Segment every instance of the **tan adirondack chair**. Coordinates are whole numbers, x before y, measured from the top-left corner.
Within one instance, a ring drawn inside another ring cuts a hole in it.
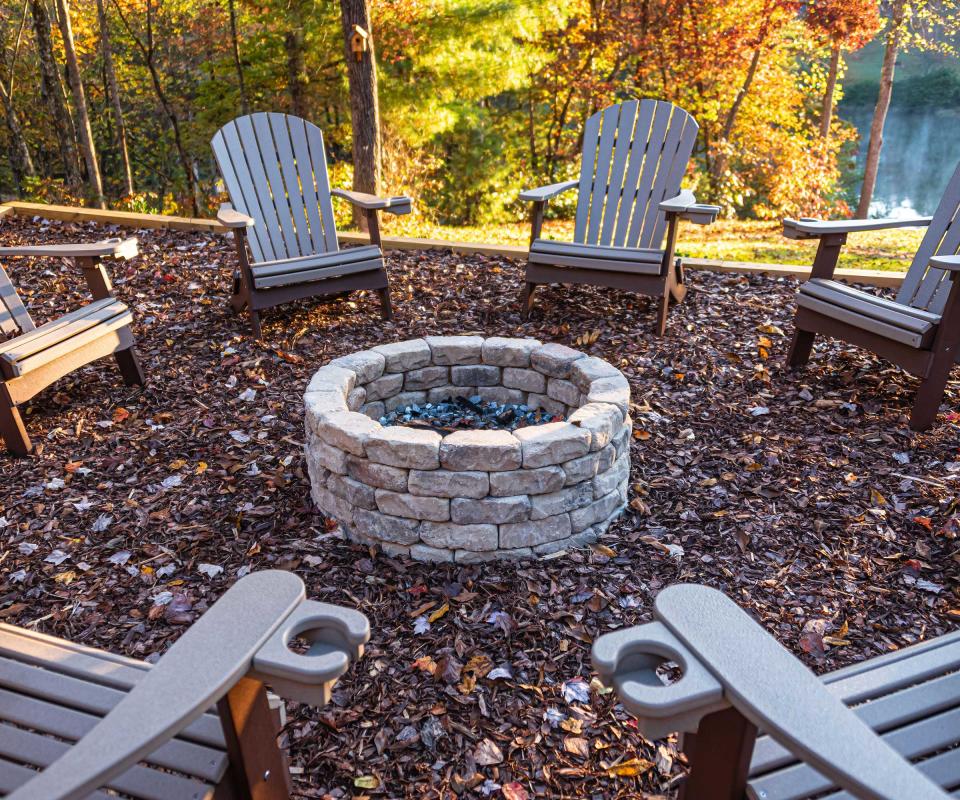
[[[330,190],[322,132],[315,125],[296,117],[278,113],[257,113],[232,120],[218,131],[211,144],[232,205],[222,207],[217,219],[235,233],[239,269],[235,275],[231,303],[237,312],[247,307],[254,335],[261,336],[259,311],[298,299],[368,289],[378,292],[385,320],[391,316],[388,282],[381,245],[378,211],[402,215],[411,212],[411,198],[404,196],[382,198],[349,190]],[[370,245],[339,250],[332,204],[332,196],[343,198],[362,210],[370,235]]]
[[[681,745],[691,765],[679,796],[687,800],[797,800],[809,798],[888,800],[941,800],[957,796],[960,777],[960,630],[817,677],[721,592],[706,586],[679,583],[664,590],[655,599],[654,622],[606,634],[594,641],[592,661],[603,684],[614,688],[623,706],[638,718],[640,733],[652,740],[681,731]],[[683,676],[667,686],[657,670],[669,661],[678,665]]]
[[[8,449],[16,455],[27,455],[33,448],[17,407],[63,376],[97,359],[113,354],[127,385],[143,384],[145,380],[137,359],[131,327],[132,315],[128,307],[112,295],[112,284],[100,259],[107,257],[130,259],[138,254],[137,239],[103,241],[93,244],[72,244],[0,248],[0,257],[43,256],[71,259],[82,272],[93,298],[93,302],[39,327],[35,325],[6,272],[0,266],[0,332],[11,338],[0,343],[0,432]]]
[[[270,707],[264,684],[283,697],[321,707],[329,701],[331,688],[361,654],[369,635],[368,621],[357,611],[304,599],[303,581],[290,572],[266,571],[249,574],[233,586],[153,665],[0,623],[0,793],[12,800],[131,797],[141,800],[285,800],[291,793],[289,767],[277,743],[278,717]],[[309,643],[306,654],[294,654],[287,645],[295,638]]]
[[[713,222],[721,209],[697,203],[693,193],[680,187],[697,136],[698,125],[690,114],[669,102],[646,99],[611,106],[591,116],[585,124],[580,178],[522,192],[520,199],[533,202],[531,242],[521,300],[524,317],[532,310],[535,291],[540,284],[561,283],[607,286],[659,298],[658,334],[664,334],[670,300],[682,301],[686,293],[682,264],[674,255],[680,219],[703,225]],[[573,242],[540,238],[546,203],[551,199],[575,187],[578,192]]]
[[[798,367],[808,362],[817,333],[828,335],[869,350],[893,362],[922,380],[911,412],[910,425],[914,430],[926,430],[935,420],[949,375],[957,358],[960,341],[960,283],[955,279],[960,271],[960,222],[960,165],[952,176],[933,217],[835,221],[784,219],[784,235],[793,239],[820,239],[811,275],[798,291],[795,331],[787,361],[789,367]],[[847,234],[863,231],[920,226],[929,226],[894,302],[832,279]]]

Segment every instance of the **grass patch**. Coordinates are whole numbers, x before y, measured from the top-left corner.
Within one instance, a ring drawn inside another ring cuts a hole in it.
[[[817,242],[798,242],[782,237],[780,223],[730,220],[720,220],[710,226],[682,224],[678,254],[689,257],[735,261],[797,265],[811,265]],[[903,271],[907,269],[923,235],[921,229],[896,229],[852,235],[841,256],[840,267],[857,269]],[[455,241],[525,246],[529,239],[529,222],[519,222],[477,227],[463,227],[432,225],[414,217],[392,218],[385,214],[384,234],[390,236],[404,236]],[[571,239],[574,224],[568,220],[550,220],[543,225],[546,238]]]

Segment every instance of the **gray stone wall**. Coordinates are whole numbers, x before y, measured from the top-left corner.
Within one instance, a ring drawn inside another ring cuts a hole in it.
[[[437,336],[386,344],[334,360],[317,371],[305,392],[306,456],[313,499],[325,515],[335,518],[353,541],[378,544],[389,554],[407,554],[418,560],[472,562],[502,558],[532,557],[590,543],[624,510],[629,483],[631,429],[629,384],[621,372],[607,362],[558,344],[543,344],[536,340],[470,336]],[[466,430],[443,436],[438,432],[380,424],[378,418],[393,407],[473,394],[500,402],[523,402],[564,416],[566,420],[515,430]]]

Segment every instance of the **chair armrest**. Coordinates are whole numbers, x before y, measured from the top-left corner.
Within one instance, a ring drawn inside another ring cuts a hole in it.
[[[75,258],[82,257],[109,257],[129,259],[138,255],[138,241],[135,236],[123,239],[115,238],[89,244],[66,244],[13,247],[0,247],[0,256],[41,256]]]
[[[381,198],[375,195],[343,189],[335,189],[331,191],[332,196],[339,197],[364,210],[380,210],[399,215],[411,213],[412,208],[412,199],[407,196],[397,196],[386,198]]]
[[[672,214],[682,219],[698,224],[710,224],[715,221],[721,210],[720,206],[701,204],[697,204],[695,194],[689,190],[683,190],[676,196],[663,201],[659,205],[659,209],[666,214]]]
[[[891,229],[905,227],[924,227],[930,225],[931,217],[918,217],[916,218],[822,221],[818,219],[802,218],[798,220],[787,218],[783,219],[783,235],[788,238],[801,240],[818,238],[831,234],[845,234],[865,231]]]
[[[255,220],[251,217],[234,209],[229,205],[225,204],[220,206],[217,213],[217,221],[224,226],[231,229],[251,227],[255,225]]]
[[[682,657],[699,663],[722,687],[724,699],[746,718],[848,792],[862,798],[944,798],[948,796],[912,766],[830,692],[818,678],[726,596],[710,587],[680,584],[662,591],[655,602],[655,615],[683,649]]]
[[[929,263],[931,267],[948,271],[952,273],[950,277],[956,277],[960,272],[960,255],[953,255],[951,256],[935,256],[930,259]]]
[[[535,202],[544,202],[555,197],[568,190],[579,185],[579,180],[568,180],[561,182],[543,186],[521,192],[519,196],[520,200]]]
[[[279,635],[284,644],[302,631],[303,614],[289,622],[304,602],[304,585],[294,573],[273,570],[253,573],[238,581],[183,635],[120,702],[79,741],[39,775],[8,796],[8,800],[48,800],[83,797],[127,770],[208,710],[251,670],[256,656]],[[357,628],[356,612],[346,612],[349,619],[338,633],[353,643],[351,652],[356,652],[358,636],[363,639],[368,632]],[[326,677],[344,668],[342,657],[320,658],[320,670]],[[289,656],[308,661],[308,656]]]

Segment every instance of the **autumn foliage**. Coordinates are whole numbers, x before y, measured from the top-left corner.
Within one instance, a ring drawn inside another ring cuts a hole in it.
[[[576,174],[582,120],[603,106],[630,97],[665,97],[690,111],[702,126],[688,183],[704,198],[723,204],[726,213],[763,218],[844,210],[838,191],[838,158],[854,131],[834,119],[829,138],[819,135],[829,59],[834,48],[853,49],[874,36],[880,23],[875,0],[624,0],[555,0],[546,4],[529,0],[372,0],[373,35],[377,49],[386,187],[414,195],[420,214],[437,223],[472,224],[517,219],[526,211],[516,198],[520,189]],[[308,117],[324,129],[335,184],[348,183],[350,170],[350,111],[338,5],[307,0],[104,0],[102,22],[95,2],[75,2],[68,10],[108,202],[142,210],[210,212],[218,196],[217,175],[208,144],[214,130],[244,109],[288,111]],[[6,124],[0,130],[0,145],[9,156],[0,165],[0,192],[50,199],[90,200],[84,163],[66,164],[60,136],[76,137],[76,131],[59,131],[41,83],[42,54],[30,12],[20,0],[0,0],[0,92]],[[117,105],[111,102],[103,44],[107,32],[135,191],[126,193]],[[63,75],[67,45],[54,22],[52,58]],[[43,3],[57,19],[51,0],[29,0],[27,7]],[[24,149],[32,159],[30,171],[21,162]],[[553,213],[570,213],[561,202]]]

